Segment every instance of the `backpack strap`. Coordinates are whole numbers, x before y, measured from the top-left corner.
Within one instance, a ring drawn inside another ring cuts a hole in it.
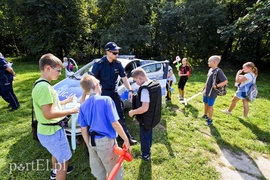
[[[43,82],[47,82],[49,84],[51,83],[47,81],[48,80],[42,79],[42,80],[36,81],[33,86],[33,89],[38,83]],[[32,123],[34,120],[34,113],[33,102],[32,105]]]
[[[219,70],[219,68],[217,68],[214,73],[213,76],[213,83],[208,95],[209,97],[211,94],[213,89],[213,85],[214,87],[216,84],[216,77]]]

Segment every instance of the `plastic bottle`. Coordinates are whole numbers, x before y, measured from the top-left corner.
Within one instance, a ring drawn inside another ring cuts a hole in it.
[[[78,100],[77,96],[75,94],[73,97],[73,104],[77,104]]]

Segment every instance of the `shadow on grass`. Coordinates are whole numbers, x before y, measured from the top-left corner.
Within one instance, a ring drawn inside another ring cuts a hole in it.
[[[175,158],[174,152],[172,148],[171,144],[168,138],[167,125],[167,120],[165,119],[161,119],[161,121],[153,130],[153,145],[155,144],[164,144],[160,147],[162,148],[166,148],[167,149],[162,149],[163,151],[164,152],[168,151],[169,155],[173,158]],[[143,160],[140,160],[140,163],[138,177],[135,179],[142,180],[151,180],[152,178],[152,164],[162,164],[163,161],[167,161],[169,159],[160,157],[160,153],[162,153],[163,152],[159,152],[160,149],[157,149],[159,150],[152,153],[151,161],[148,162]],[[170,115],[174,114],[177,112],[173,111],[169,111]],[[140,153],[140,150],[137,151],[131,153],[135,154]],[[165,106],[170,105],[167,107],[171,107],[171,102],[170,102]],[[137,126],[139,126],[138,122],[137,124],[136,122]],[[153,150],[153,146],[152,146],[151,150]],[[157,157],[159,158],[154,158]]]
[[[257,139],[265,143],[269,146],[270,146],[270,133],[265,131],[262,131],[259,127],[252,123],[247,121],[244,121],[242,118],[238,117],[239,122],[241,123],[252,131],[254,135],[255,134],[257,137]]]
[[[236,175],[241,177],[242,179],[246,179],[254,177],[257,178],[261,179],[265,179],[264,175],[262,173],[258,167],[256,163],[244,150],[237,146],[233,146],[222,138],[217,128],[213,125],[211,126],[210,127],[210,131],[212,135],[215,139],[222,153],[228,162],[227,166],[232,166],[234,170],[234,171],[229,168],[234,174],[231,177]],[[226,172],[227,176],[228,178],[228,172]]]
[[[137,180],[151,180],[152,178],[152,166],[151,162],[152,163],[151,161],[147,162],[148,161],[141,160],[141,162],[139,168],[139,174]]]
[[[12,145],[9,149],[9,151],[6,157],[4,169],[1,169],[3,176],[1,174],[1,179],[29,179],[33,180],[38,179],[49,179],[52,165],[51,164],[51,154],[44,148],[37,141],[33,140],[32,133],[29,133],[22,136],[17,135],[18,139],[15,144]],[[72,154],[72,158],[69,160],[69,164],[75,167],[75,170],[71,174],[67,175],[67,179],[88,179],[92,180],[96,179],[92,176],[91,171],[89,164],[89,159],[86,146],[83,142],[82,144],[77,146],[76,152]],[[30,128],[29,126],[29,131],[31,131]]]
[[[6,157],[4,169],[2,169],[4,173],[2,178],[9,177],[8,179],[28,179],[25,177],[30,177],[33,179],[47,178],[49,177],[51,168],[50,161],[51,163],[51,157],[41,145],[37,141],[33,140],[32,134],[28,133],[30,134],[20,136],[19,134],[15,135],[14,138],[15,140],[18,139],[15,144],[10,147],[8,153]],[[46,174],[47,176],[42,175]]]
[[[189,117],[190,112],[192,114],[190,115],[194,118],[197,118],[199,113],[198,109],[190,104],[186,104],[188,105],[185,105],[183,109],[183,115],[184,113],[185,117]]]

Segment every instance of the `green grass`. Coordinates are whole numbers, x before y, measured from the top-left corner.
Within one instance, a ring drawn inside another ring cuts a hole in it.
[[[215,103],[213,116],[214,122],[213,126],[209,128],[202,119],[196,117],[203,114],[203,105],[201,96],[191,100],[187,106],[179,103],[178,100],[177,85],[173,85],[174,89],[172,102],[163,105],[162,116],[162,121],[153,131],[152,161],[149,163],[134,158],[132,162],[124,162],[125,178],[129,180],[133,179],[144,180],[151,179],[155,180],[174,179],[219,179],[221,175],[217,172],[213,162],[218,156],[218,148],[226,148],[232,151],[248,154],[263,154],[269,158],[270,152],[270,116],[269,107],[270,107],[269,82],[270,74],[260,74],[257,80],[257,84],[259,88],[259,97],[250,106],[249,119],[238,118],[242,115],[242,104],[239,102],[233,112],[232,116],[225,115],[219,111],[227,108],[236,89],[233,85],[233,81],[236,70],[224,70],[229,80],[228,95],[218,98]],[[50,166],[50,154],[32,138],[31,125],[31,90],[33,83],[39,76],[39,72],[37,62],[19,62],[13,60],[14,64],[13,67],[17,74],[14,84],[14,90],[21,104],[21,108],[17,111],[10,113],[6,107],[7,103],[0,98],[0,122],[1,126],[0,137],[0,175],[1,179],[31,179],[35,180],[40,179],[49,179]],[[87,150],[83,142],[82,144],[77,146],[70,163],[76,167],[76,170],[68,176],[68,179],[93,179],[89,165]],[[186,99],[200,91],[206,79],[206,75],[208,68],[204,67],[200,68],[193,67],[192,74],[186,85]],[[128,125],[132,135],[139,140],[139,128],[136,122],[132,121],[126,114]],[[133,146],[132,153],[134,155],[140,152],[140,144]],[[59,80],[64,78],[63,74]],[[81,136],[78,140],[82,141]]]

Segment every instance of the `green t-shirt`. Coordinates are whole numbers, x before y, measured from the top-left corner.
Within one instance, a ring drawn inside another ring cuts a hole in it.
[[[33,104],[35,115],[39,123],[38,124],[38,130],[37,128],[38,133],[45,135],[51,135],[58,131],[61,127],[57,125],[55,126],[51,126],[43,125],[40,123],[53,123],[57,122],[63,118],[63,117],[51,119],[46,119],[43,115],[42,110],[42,106],[45,105],[49,104],[53,104],[53,108],[57,110],[61,110],[62,108],[56,92],[53,88],[49,83],[42,81],[44,82],[40,82],[33,88],[32,93]],[[41,78],[36,81],[36,82],[41,80]]]

